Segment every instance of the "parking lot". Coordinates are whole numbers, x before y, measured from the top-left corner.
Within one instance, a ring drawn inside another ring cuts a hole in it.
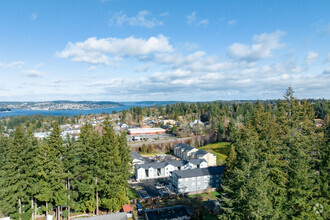
[[[163,196],[171,194],[171,191],[166,187],[169,183],[169,178],[159,178],[161,179],[157,179],[145,180],[138,183],[131,184],[131,187],[135,188],[137,192],[140,197],[145,199],[154,197]]]

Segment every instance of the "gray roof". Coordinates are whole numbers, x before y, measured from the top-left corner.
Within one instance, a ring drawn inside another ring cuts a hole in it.
[[[136,169],[141,169],[139,168],[148,169],[151,167],[156,169],[163,168],[167,165],[169,164],[166,162],[152,162],[154,163],[138,164],[134,165],[136,166]]]
[[[141,155],[134,151],[132,151],[132,158],[135,159],[144,161],[144,159]]]
[[[161,208],[158,208],[149,210],[145,210],[145,216],[147,220],[155,220],[182,219],[183,217],[187,217],[189,218],[191,214],[191,209],[189,206],[177,205],[177,206]]]
[[[203,159],[190,159],[192,160],[184,161],[186,160],[171,161],[165,162],[167,161],[159,162],[155,162],[143,164],[137,164],[135,165],[136,169],[140,169],[141,168],[146,169],[153,168],[155,169],[164,168],[169,164],[175,167],[179,167],[183,166],[189,162],[196,165],[200,164],[202,161],[206,161]]]
[[[176,161],[169,161],[166,163],[173,165],[174,167],[178,167],[183,166],[186,164],[186,161],[178,160],[180,161],[174,160]]]
[[[180,143],[175,146],[179,148],[179,149],[190,150],[191,150],[195,148],[183,143]]]
[[[205,159],[190,159],[192,160],[188,160],[188,162],[194,164],[194,165],[198,165],[202,163],[202,162],[206,162]]]
[[[225,165],[221,165],[223,166],[209,167],[205,168],[201,168],[186,170],[177,170],[172,172],[172,175],[175,175],[174,174],[178,176],[178,178],[185,178],[201,176],[211,175],[222,174],[224,173]]]
[[[207,154],[208,153],[210,152],[208,152],[200,149],[197,151],[192,153],[192,155],[201,156],[203,156]]]
[[[127,217],[127,213],[125,212],[121,212],[119,213],[115,213],[111,214],[103,215],[94,216],[86,218],[79,218],[79,220],[125,220],[129,219]]]

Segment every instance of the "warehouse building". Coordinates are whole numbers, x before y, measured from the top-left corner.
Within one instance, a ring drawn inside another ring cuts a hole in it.
[[[132,129],[128,129],[128,134],[131,135],[138,135],[155,134],[166,133],[166,130],[161,128],[130,128]]]

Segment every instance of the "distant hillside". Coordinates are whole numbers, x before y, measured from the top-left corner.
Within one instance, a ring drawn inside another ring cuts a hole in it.
[[[131,105],[148,106],[153,106],[164,105],[171,104],[169,105],[182,102],[183,101],[139,101],[137,102],[121,102],[126,105]]]

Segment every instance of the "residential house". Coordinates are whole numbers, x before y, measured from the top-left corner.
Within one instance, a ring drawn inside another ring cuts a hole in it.
[[[142,164],[136,164],[135,167],[135,176],[137,180],[156,178],[161,178],[168,177],[170,176],[172,171],[179,170],[185,170],[199,168],[203,168],[207,167],[207,162],[203,159],[192,159],[194,160],[182,161],[184,160],[177,161],[161,162],[157,162]]]
[[[220,180],[223,176],[225,166],[223,165],[221,166],[211,167],[194,169],[186,170],[176,170],[172,172],[171,179],[171,183],[174,192],[179,193],[187,193],[207,189],[208,187],[213,188],[220,188]]]
[[[192,128],[196,126],[204,126],[204,123],[199,120],[195,119],[197,120],[192,121],[194,122],[189,123],[190,127]]]
[[[132,151],[132,158],[134,166],[136,164],[144,164],[145,162],[144,156],[143,158],[141,155],[134,151]]]
[[[180,143],[174,146],[174,154],[184,160],[197,159],[203,159],[208,162],[208,166],[216,166],[216,154],[211,153],[207,151],[202,150],[197,148],[192,147],[186,144]]]
[[[217,200],[208,200],[203,202],[205,209],[209,211],[208,212],[212,215],[216,215],[220,214],[221,210],[220,206],[220,202]]]

